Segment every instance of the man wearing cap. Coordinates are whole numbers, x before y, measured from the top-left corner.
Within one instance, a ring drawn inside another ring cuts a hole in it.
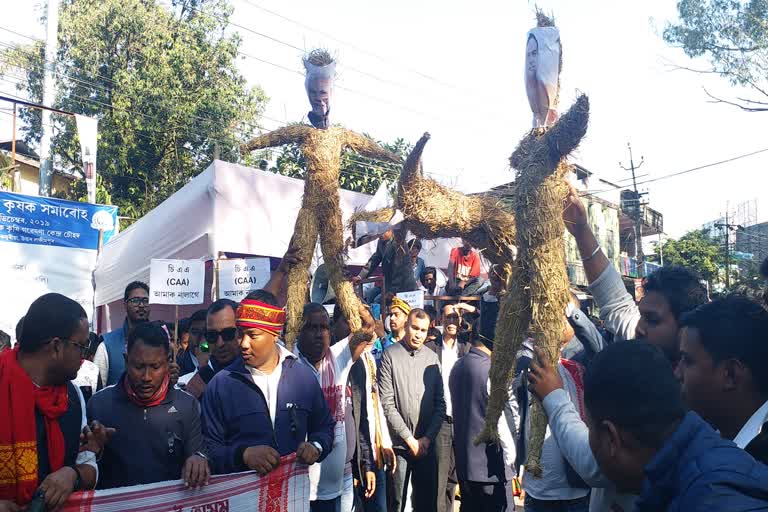
[[[384,350],[388,347],[397,343],[405,337],[406,329],[406,323],[411,310],[410,305],[399,297],[395,296],[391,300],[389,304],[389,309],[390,333],[382,338],[376,340],[371,352],[378,365]]]
[[[334,421],[314,373],[277,341],[285,319],[285,311],[277,306],[277,301],[273,294],[264,290],[258,290],[249,294],[241,303],[236,312],[237,338],[242,355],[211,380],[202,399],[202,430],[214,473],[221,474],[243,471],[250,469],[264,475],[278,467],[282,456],[296,453],[298,462],[310,465],[323,460],[331,452],[334,436]]]

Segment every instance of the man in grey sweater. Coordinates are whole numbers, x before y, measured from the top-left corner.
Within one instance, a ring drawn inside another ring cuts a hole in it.
[[[415,309],[410,312],[406,326],[406,336],[402,341],[387,348],[384,352],[379,372],[379,385],[381,401],[397,457],[397,468],[394,475],[394,510],[401,512],[404,501],[403,494],[408,485],[408,474],[412,480],[413,492],[411,502],[414,510],[432,512],[437,510],[437,462],[433,445],[445,418],[446,408],[439,360],[435,352],[424,346],[430,322],[429,316],[422,309]]]

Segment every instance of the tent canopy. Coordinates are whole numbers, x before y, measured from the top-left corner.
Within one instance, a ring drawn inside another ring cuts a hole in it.
[[[99,306],[122,300],[125,286],[135,280],[149,282],[150,259],[216,259],[221,252],[280,258],[285,253],[291,238],[304,191],[304,181],[221,161],[215,160],[207,169],[127,229],[111,239],[103,248],[95,269],[95,304]],[[461,244],[451,238],[432,241],[424,241],[421,255],[428,265],[446,268],[451,247]],[[340,205],[345,225],[352,213],[365,207],[373,198],[369,195],[340,189]],[[347,262],[351,265],[364,265],[375,251],[376,242],[348,251]],[[317,268],[320,253],[318,248],[311,268]]]

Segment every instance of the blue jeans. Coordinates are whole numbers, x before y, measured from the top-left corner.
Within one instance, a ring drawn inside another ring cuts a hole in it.
[[[554,501],[538,500],[526,494],[524,506],[524,512],[589,512],[589,507],[590,499],[589,495],[582,498],[571,500],[560,500]]]
[[[344,483],[341,497],[340,498],[340,508],[341,512],[353,512],[355,509],[355,498],[354,479],[351,473],[344,476]]]
[[[341,497],[336,498],[331,500],[322,500],[310,501],[310,512],[340,512]]]
[[[386,470],[382,468],[374,471],[376,475],[376,489],[373,497],[368,500],[364,500],[364,508],[365,512],[387,512],[387,477]]]

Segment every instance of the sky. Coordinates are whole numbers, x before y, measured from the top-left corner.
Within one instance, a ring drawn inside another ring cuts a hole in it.
[[[231,0],[235,10],[230,22],[243,39],[239,68],[251,86],[261,86],[270,99],[262,123],[268,129],[303,119],[309,109],[301,74],[301,52],[318,46],[330,49],[338,58],[338,75],[331,121],[388,142],[400,136],[414,143],[427,130],[432,136],[424,155],[424,169],[436,179],[465,192],[477,192],[514,180],[507,159],[532,122],[523,80],[526,33],[534,24],[534,2],[394,0],[387,2],[281,0]],[[768,113],[746,113],[734,107],[710,103],[703,89],[730,99],[744,92],[720,78],[674,69],[674,64],[704,69],[706,61],[691,61],[678,49],[668,47],[660,37],[665,23],[676,18],[676,4],[673,0],[636,2],[540,0],[538,6],[555,15],[564,49],[560,109],[565,110],[581,92],[590,95],[591,115],[589,130],[574,159],[598,177],[628,187],[630,174],[619,165],[629,166],[628,142],[632,144],[636,165],[643,156],[640,182],[767,148],[763,127],[768,121]],[[757,198],[768,183],[768,152],[641,186],[651,207],[664,214],[665,233],[674,238],[720,216],[729,207]],[[0,21],[0,26],[42,39],[46,31],[39,21],[42,7],[34,2],[0,0],[0,12],[14,12],[13,20]],[[9,116],[0,116],[0,138],[11,138]],[[26,40],[0,29],[0,42],[21,44]],[[592,178],[590,187],[612,201],[616,193],[601,193],[609,187]],[[758,221],[768,220],[768,201],[758,205]],[[0,91],[14,93],[13,86],[0,81]]]

